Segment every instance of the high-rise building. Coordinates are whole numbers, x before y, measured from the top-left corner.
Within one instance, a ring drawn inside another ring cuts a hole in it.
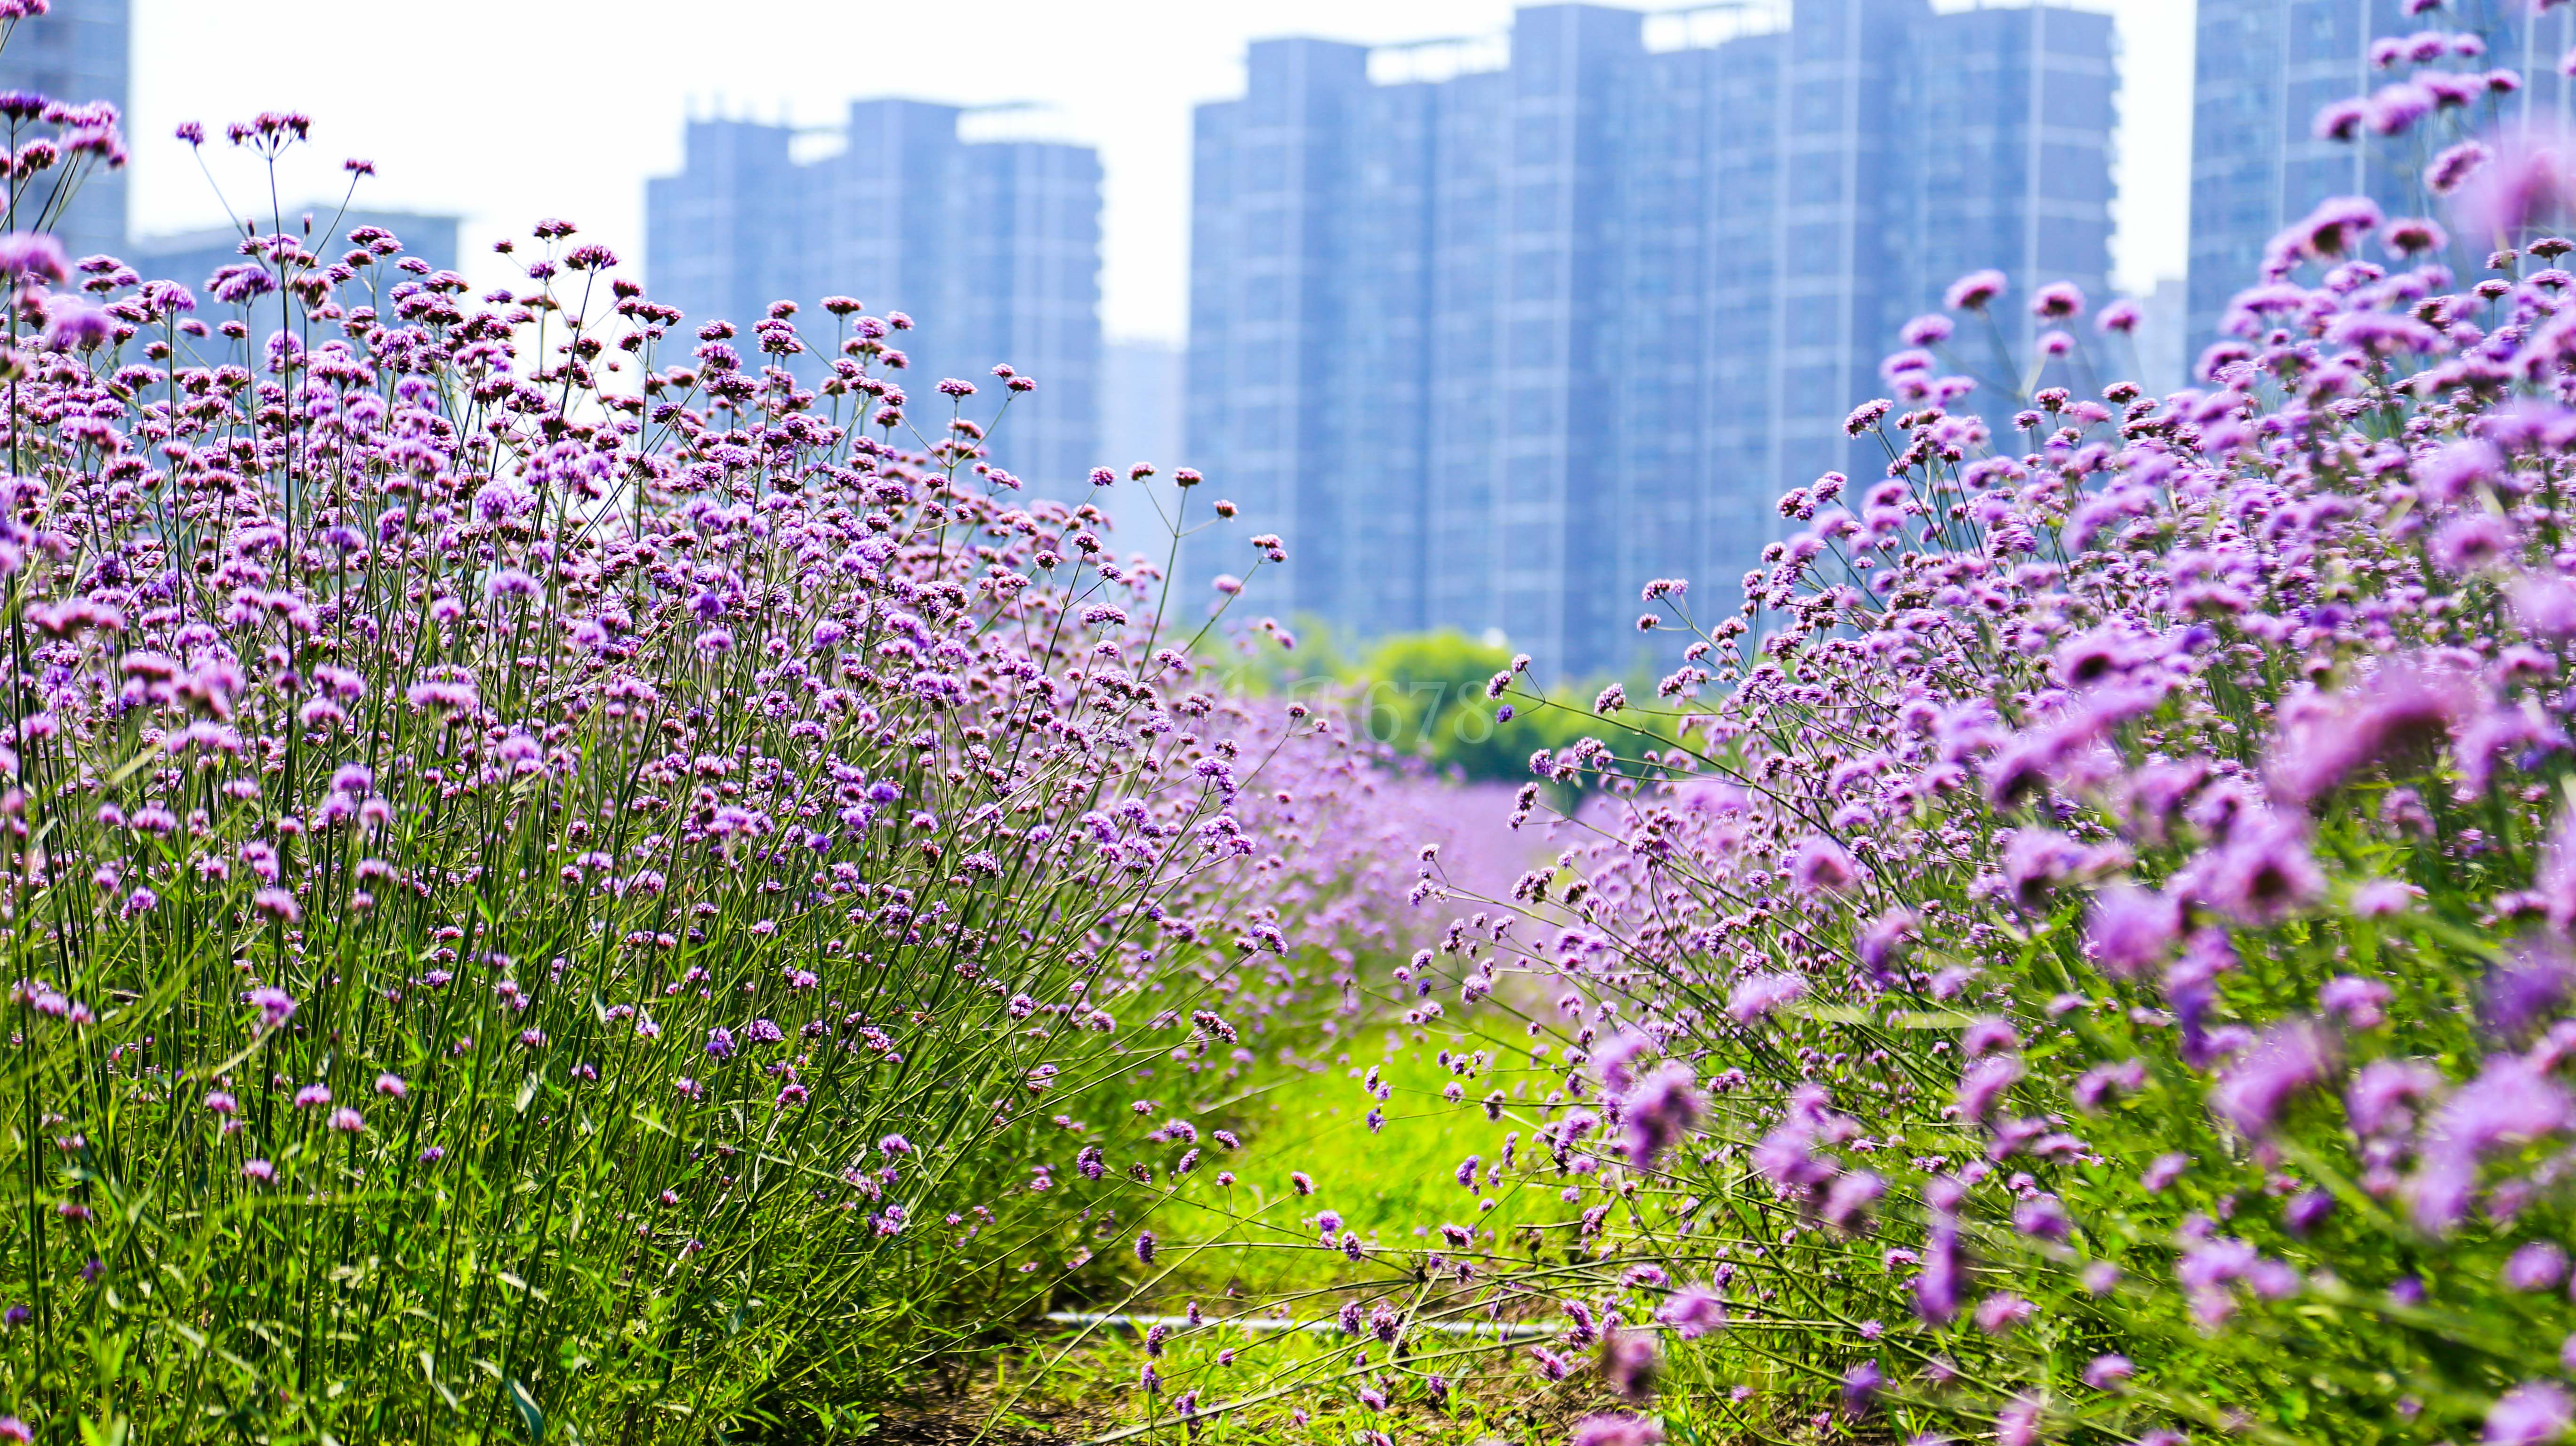
[[[791,128],[723,118],[688,122],[682,171],[647,181],[645,265],[647,288],[655,300],[683,309],[692,326],[723,318],[746,332],[777,299],[815,300],[798,268],[812,213],[824,207],[790,157]]]
[[[652,297],[686,312],[692,326],[721,317],[747,332],[775,300],[797,301],[808,342],[829,346],[830,322],[810,310],[825,295],[854,295],[877,315],[903,310],[917,323],[897,341],[910,362],[905,375],[917,416],[945,404],[931,389],[947,376],[974,382],[982,391],[968,411],[988,418],[1004,396],[989,370],[1004,363],[1035,379],[1037,390],[1013,398],[991,441],[992,462],[1050,495],[1079,495],[1086,471],[1109,460],[1099,455],[1101,339],[1099,320],[1100,165],[1093,149],[1047,140],[961,138],[962,108],[896,98],[853,102],[837,150],[813,160],[797,159],[790,127],[735,120],[691,121],[680,173],[648,182],[645,270]]]
[[[2134,379],[2150,392],[2163,397],[2187,385],[2190,360],[2188,322],[2188,282],[2182,277],[2160,277],[2146,296],[2135,298],[2141,318],[2134,332],[2138,374]]]
[[[2198,0],[2188,292],[2193,351],[2217,338],[2230,299],[2258,282],[2267,243],[2327,197],[2367,196],[2391,215],[2439,215],[2440,203],[2425,185],[2424,170],[2439,142],[2427,139],[2443,127],[2474,131],[2540,114],[2567,123],[2576,93],[2558,63],[2576,41],[2576,12],[2513,0],[2458,0],[2429,15],[2408,15],[2405,0]],[[2402,84],[2417,68],[2411,61],[2384,68],[2371,55],[2374,41],[2422,33],[2438,17],[2440,32],[2477,35],[2478,55],[2443,54],[2429,69],[2477,76],[2499,68],[2515,75],[2510,90],[2490,90],[2466,106],[2458,123],[2446,114],[2384,139],[2363,128],[2354,140],[2319,135],[2316,121],[2327,106]],[[2495,239],[2461,236],[2448,259],[2455,271],[2474,275]]]
[[[17,21],[0,53],[0,91],[33,92],[52,100],[74,103],[108,102],[124,113],[129,101],[130,0],[84,0],[55,6],[50,14]],[[125,172],[91,166],[50,228],[73,258],[121,252],[127,236],[127,189]],[[60,170],[37,174],[13,201],[17,229],[35,229],[36,212],[47,209]],[[53,128],[31,123],[31,134],[51,135]],[[0,137],[0,144],[16,145],[18,137]]]
[[[1130,338],[1105,341],[1100,386],[1100,448],[1103,464],[1115,470],[1118,479],[1098,501],[1113,521],[1112,550],[1122,555],[1139,552],[1160,562],[1168,553],[1171,533],[1167,511],[1172,493],[1168,480],[1174,468],[1187,462],[1183,454],[1184,349],[1178,344],[1156,339]],[[1157,491],[1136,484],[1127,474],[1139,462],[1153,465],[1162,479]]]
[[[1841,431],[1903,323],[1965,270],[2001,268],[2020,295],[2065,280],[2106,301],[2114,51],[2109,17],[2050,4],[1936,14],[1928,0],[1745,0],[1654,16],[1593,4],[1524,7],[1504,47],[1464,47],[1451,75],[1417,79],[1413,54],[1307,39],[1255,43],[1244,96],[1197,113],[1188,420],[1190,456],[1260,531],[1286,534],[1294,555],[1259,610],[1318,619],[1345,637],[1433,627],[1500,633],[1564,673],[1626,666],[1635,654],[1636,588],[1651,576],[1692,578],[1704,609],[1721,613],[1779,524],[1771,501],[1826,470],[1884,465]],[[1248,558],[1199,549],[1189,577],[1238,571]]]

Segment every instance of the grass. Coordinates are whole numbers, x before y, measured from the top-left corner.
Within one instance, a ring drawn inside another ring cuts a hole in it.
[[[1575,1417],[1616,1406],[1578,1350],[1567,1380],[1544,1380],[1526,1345],[1417,1331],[1394,1350],[1338,1332],[1237,1328],[1227,1318],[1331,1320],[1344,1305],[1480,1320],[1436,1299],[1413,1265],[1440,1244],[1423,1221],[1472,1222],[1497,1234],[1478,1251],[1508,1250],[1523,1268],[1567,1261],[1581,1207],[1563,1200],[1555,1177],[1523,1170],[1474,1192],[1456,1184],[1456,1167],[1471,1154],[1491,1164],[1506,1130],[1519,1132],[1527,1165],[1532,1121],[1554,1079],[1534,1070],[1500,1086],[1514,1098],[1501,1122],[1441,1096],[1452,1075],[1438,1056],[1472,1049],[1470,1037],[1414,1028],[1365,1033],[1331,1063],[1274,1068],[1205,1122],[1241,1133],[1245,1146],[1093,1227],[1097,1261],[1073,1273],[1057,1305],[1085,1312],[1180,1316],[1195,1306],[1209,1323],[1172,1332],[1153,1354],[1137,1329],[1109,1325],[1037,1327],[992,1358],[991,1372],[940,1408],[1009,1440],[1014,1433],[1093,1441],[1173,1435],[1210,1443],[1350,1442],[1378,1430],[1401,1442],[1514,1445],[1563,1442]],[[1662,1403],[1675,1440],[1731,1441],[1754,1416],[1730,1400],[1716,1361],[1695,1350],[1672,1358]],[[1329,1208],[1370,1247],[1360,1262],[1318,1243],[1315,1217]],[[1501,1319],[1562,1326],[1552,1298],[1530,1294],[1501,1307]],[[1372,1065],[1390,1092],[1381,1128],[1371,1129],[1365,1080]],[[1137,1261],[1130,1242],[1140,1226],[1161,1242],[1150,1265]],[[1315,1181],[1311,1197],[1295,1194],[1289,1176],[1301,1170]],[[1199,1416],[1185,1420],[1179,1403],[1194,1391]],[[1139,1383],[1149,1363],[1161,1382],[1151,1393]],[[1471,1081],[1470,1097],[1497,1084],[1491,1076]]]

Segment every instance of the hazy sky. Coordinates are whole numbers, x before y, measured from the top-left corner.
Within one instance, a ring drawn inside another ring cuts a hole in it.
[[[145,232],[222,222],[225,211],[171,129],[185,119],[220,125],[263,109],[300,109],[314,116],[314,146],[280,184],[285,204],[338,194],[342,158],[366,156],[380,169],[360,194],[373,204],[466,214],[469,274],[489,271],[488,241],[550,216],[569,219],[640,267],[643,179],[677,168],[685,117],[712,111],[814,127],[833,123],[850,97],[891,94],[962,103],[1047,102],[1046,114],[992,120],[1100,146],[1106,170],[1104,318],[1111,335],[1176,338],[1185,330],[1189,107],[1240,93],[1243,46],[1252,38],[1299,33],[1373,43],[1501,32],[1511,0],[730,0],[456,0],[326,6],[327,20],[280,24],[268,0],[135,0],[133,218]],[[2185,249],[2191,50],[2190,0],[2078,0],[2119,15],[2125,52],[2120,227],[2114,278],[2130,289],[2181,271]],[[219,142],[206,150],[227,196],[265,198],[266,181]],[[1944,9],[1973,8],[1976,0],[1935,0]]]

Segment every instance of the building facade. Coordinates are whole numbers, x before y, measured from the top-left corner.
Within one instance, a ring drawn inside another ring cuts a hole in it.
[[[1049,495],[1080,497],[1085,472],[1100,463],[1100,164],[1090,148],[1044,141],[962,139],[961,108],[899,99],[854,101],[835,152],[798,160],[790,127],[724,119],[690,122],[681,172],[648,182],[645,269],[649,294],[686,312],[692,326],[721,317],[747,331],[775,300],[796,301],[807,338],[829,345],[829,320],[810,311],[824,295],[854,295],[877,315],[903,310],[917,325],[899,338],[916,415],[945,404],[932,390],[943,377],[965,378],[982,389],[966,410],[988,419],[1004,395],[989,370],[1002,362],[1037,380],[1037,390],[1014,398],[990,442],[993,463]]]
[[[2428,139],[2443,127],[2475,132],[2541,115],[2566,124],[2575,91],[2558,62],[2576,42],[2576,11],[2527,5],[2524,0],[2458,0],[2431,14],[2410,17],[2404,0],[2198,0],[2187,323],[2194,353],[2217,337],[2230,299],[2258,282],[2267,243],[2327,197],[2368,196],[2390,215],[2439,216],[2441,204],[2425,187],[2423,168],[2443,141]],[[2373,41],[2423,32],[2435,20],[2440,31],[2477,33],[2485,53],[2474,57],[2446,56],[2433,68],[2477,73],[2498,68],[2513,71],[2519,83],[2510,95],[2487,94],[2457,121],[2420,124],[2397,136],[2334,140],[2317,134],[2318,114],[2334,103],[2373,94],[2413,73],[2411,64],[2384,68],[2371,57]],[[2495,239],[2462,236],[2448,259],[2455,272],[2474,276]]]
[[[1707,8],[1721,24],[1594,5],[1536,5],[1517,12],[1505,59],[1434,80],[1371,77],[1387,53],[1320,40],[1267,40],[1250,48],[1245,96],[1200,107],[1196,118],[1188,426],[1189,456],[1255,526],[1287,536],[1293,555],[1258,608],[1318,620],[1346,639],[1436,627],[1501,635],[1563,674],[1625,668],[1636,656],[1637,588],[1650,577],[1692,578],[1702,610],[1722,614],[1778,525],[1772,500],[1828,469],[1879,468],[1841,432],[1849,408],[1882,388],[1874,372],[1901,324],[1965,270],[2002,268],[2020,296],[2055,280],[2107,299],[2114,48],[2109,17],[2048,5],[1936,15],[1928,0],[1762,0]],[[1191,578],[1242,569],[1220,542],[1192,552]]]
[[[1168,556],[1172,538],[1167,508],[1171,490],[1166,484],[1158,494],[1129,480],[1129,470],[1139,462],[1150,464],[1165,478],[1183,461],[1183,413],[1185,350],[1180,344],[1156,338],[1112,338],[1104,342],[1100,389],[1100,448],[1102,463],[1115,471],[1119,479],[1094,500],[1108,513],[1113,525],[1113,550],[1121,554],[1140,553],[1159,562]]]
[[[83,0],[74,4],[57,4],[49,14],[16,22],[0,55],[0,91],[24,91],[75,104],[105,101],[124,114],[129,105],[130,0]],[[127,182],[124,170],[88,169],[50,228],[73,258],[122,252],[127,236]],[[15,229],[35,229],[37,214],[49,210],[59,171],[33,176],[22,193],[11,199]],[[54,127],[30,122],[30,135],[52,135]]]

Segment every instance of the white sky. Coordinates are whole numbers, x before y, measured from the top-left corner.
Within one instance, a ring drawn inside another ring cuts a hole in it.
[[[1104,320],[1112,336],[1178,338],[1185,329],[1190,106],[1240,93],[1242,49],[1251,38],[1298,33],[1372,43],[1497,32],[1508,26],[1511,0],[724,0],[449,0],[329,5],[327,23],[280,22],[270,0],[134,0],[132,220],[141,231],[221,223],[224,213],[172,129],[184,119],[220,126],[263,109],[301,109],[315,118],[313,147],[280,185],[287,204],[338,192],[340,160],[362,155],[380,168],[360,194],[371,205],[464,213],[468,273],[490,281],[488,242],[546,217],[569,218],[641,271],[643,179],[678,167],[683,120],[696,111],[827,126],[853,96],[896,94],[961,103],[1047,102],[1050,133],[1100,146],[1106,170]],[[2117,282],[2132,290],[2182,271],[2186,243],[2192,0],[2081,0],[2119,15],[2126,57]],[[206,149],[228,194],[265,193],[265,183],[219,141]],[[1971,8],[1977,0],[1935,0],[1943,8]]]

